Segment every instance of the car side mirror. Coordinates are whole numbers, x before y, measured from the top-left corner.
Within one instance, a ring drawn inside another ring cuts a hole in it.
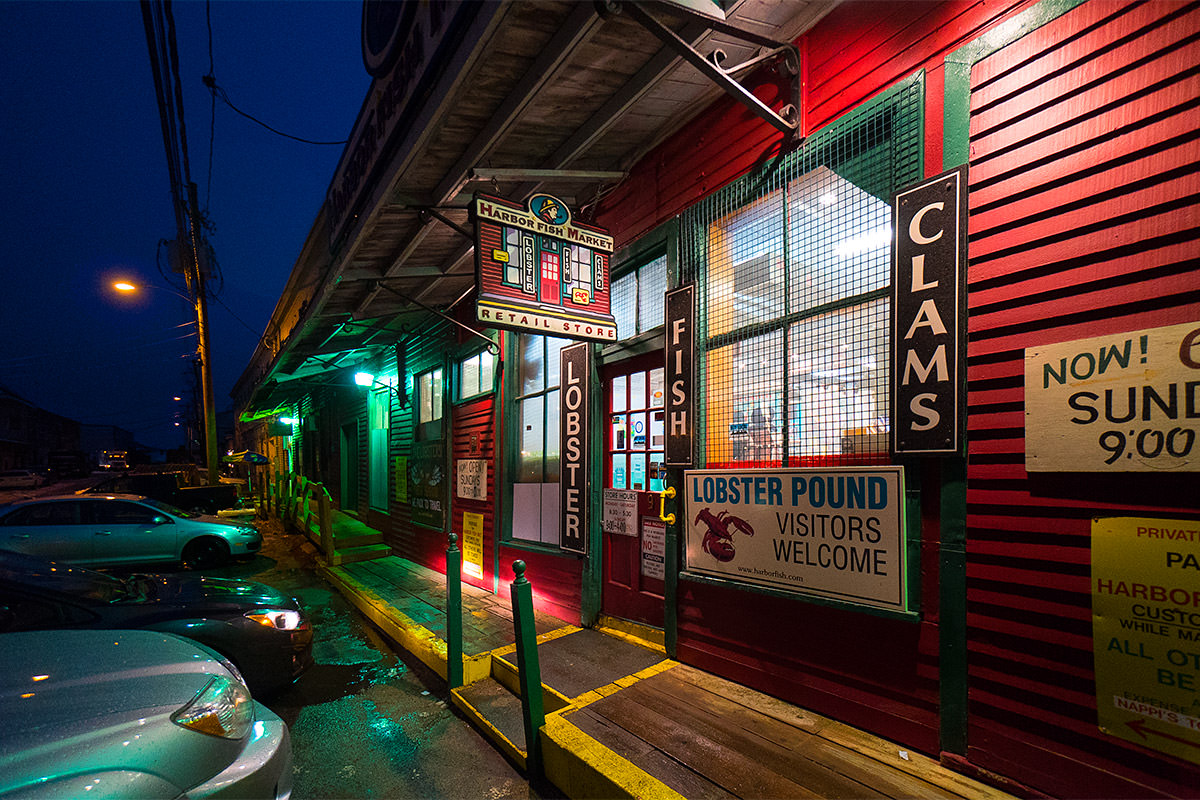
[[[152,521],[154,525],[172,524],[171,518],[163,515],[156,515]]]

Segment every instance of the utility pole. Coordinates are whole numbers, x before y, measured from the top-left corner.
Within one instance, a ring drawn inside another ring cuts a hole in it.
[[[187,185],[188,201],[189,242],[190,256],[184,269],[195,308],[198,332],[198,354],[201,377],[201,388],[203,405],[207,478],[208,484],[217,484],[219,480],[219,464],[214,396],[211,367],[211,358],[205,285],[205,270],[201,264],[202,242],[196,184],[190,181]]]

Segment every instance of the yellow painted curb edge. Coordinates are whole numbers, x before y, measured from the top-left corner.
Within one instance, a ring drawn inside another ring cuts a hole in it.
[[[429,630],[419,625],[380,598],[371,591],[336,567],[322,567],[321,572],[337,586],[343,595],[388,636],[444,679],[447,677],[447,660],[446,645]]]
[[[655,800],[687,800],[683,796],[601,744],[556,713],[548,717],[541,733],[541,750],[546,777],[572,800],[614,800],[628,798],[645,798]]]
[[[471,703],[456,689],[451,690],[451,697],[453,704],[461,710],[468,718],[475,725],[520,769],[525,770],[527,754],[521,749],[493,724]]]

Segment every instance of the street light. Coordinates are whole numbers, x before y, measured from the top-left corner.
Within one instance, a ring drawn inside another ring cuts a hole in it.
[[[219,466],[217,444],[216,415],[211,373],[209,336],[206,300],[201,284],[195,284],[197,289],[191,298],[172,289],[148,284],[142,286],[126,281],[113,282],[113,288],[125,293],[137,291],[141,288],[156,289],[169,292],[191,303],[196,314],[198,334],[198,357],[200,365],[203,404],[205,420],[205,431],[207,479],[209,484],[219,484]]]

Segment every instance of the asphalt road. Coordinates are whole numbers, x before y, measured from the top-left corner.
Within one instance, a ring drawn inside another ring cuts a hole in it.
[[[447,703],[444,681],[418,661],[393,649],[372,625],[322,579],[316,569],[315,548],[301,535],[285,535],[276,521],[260,523],[265,538],[263,551],[254,559],[211,570],[207,574],[253,579],[282,589],[296,596],[314,624],[314,665],[290,690],[262,701],[288,723],[292,735],[295,779],[293,797],[299,800],[314,798],[541,798],[518,771]]]
[[[259,699],[287,722],[292,736],[294,771],[293,798],[419,798],[423,800],[469,798],[492,800],[552,797],[553,788],[536,789],[448,703],[445,682],[417,660],[390,646],[377,629],[323,580],[317,569],[316,550],[301,534],[284,534],[278,521],[257,522],[264,535],[264,549],[253,559],[203,571],[214,576],[246,578],[275,586],[296,597],[314,625],[314,665],[287,692]],[[30,489],[0,491],[0,503],[35,495],[69,494],[95,482],[95,477]],[[176,567],[161,565],[113,572],[170,571]]]

